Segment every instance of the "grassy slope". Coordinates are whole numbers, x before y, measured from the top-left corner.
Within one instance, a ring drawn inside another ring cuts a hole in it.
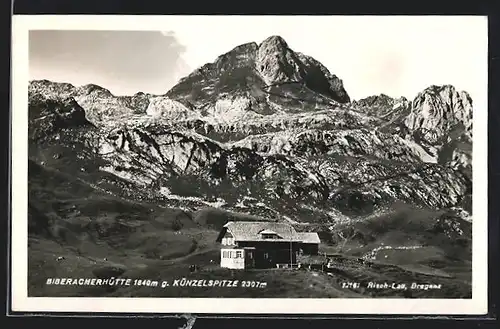
[[[370,255],[364,265],[354,262],[341,272],[345,275],[364,282],[378,277],[378,280],[387,280],[392,277],[397,277],[399,281],[439,283],[443,284],[443,288],[436,296],[457,297],[471,296],[472,243],[472,228],[470,223],[454,217],[449,217],[445,211],[436,211],[399,205],[392,208],[393,212],[361,220],[349,225],[345,224],[336,226],[331,242],[321,248],[324,252],[340,254],[357,260],[364,256]],[[353,271],[358,267],[360,272]]]
[[[416,292],[409,297],[465,297],[470,295],[470,260],[459,260],[466,252],[445,240],[435,240],[443,235],[433,231],[427,215],[408,219],[408,212],[395,216],[379,217],[357,223],[353,226],[358,234],[344,244],[341,240],[333,241],[335,247],[325,246],[324,250],[334,248],[346,257],[350,255],[355,259],[381,244],[404,244],[405,238],[411,245],[417,242],[428,244],[425,248],[412,251],[383,250],[377,254],[377,260],[370,266],[356,262],[338,267],[333,276],[313,271],[264,270],[254,271],[234,271],[218,268],[219,254],[215,241],[219,228],[228,220],[250,219],[243,216],[212,209],[201,210],[193,214],[179,210],[163,208],[158,205],[134,202],[110,196],[94,189],[81,180],[30,162],[29,207],[29,296],[82,296],[245,297],[357,297],[378,296],[393,297],[402,296],[402,292],[387,290],[377,292],[364,290],[348,290],[341,287],[343,281],[354,281],[365,283],[372,280],[442,283],[444,288],[438,291]],[[182,277],[208,280],[225,279],[254,280],[267,282],[267,288],[227,288],[173,287],[166,288],[126,287],[115,289],[93,286],[56,286],[44,285],[47,277],[91,278],[117,276],[171,281]],[[200,269],[191,274],[188,267],[195,263]],[[337,228],[345,231],[347,237],[351,226]],[[383,262],[397,265],[384,265]]]
[[[180,210],[165,209],[155,205],[136,203],[116,198],[99,192],[80,181],[55,171],[48,170],[30,161],[29,208],[29,279],[30,293],[38,294],[44,291],[43,283],[46,277],[71,275],[84,276],[92,276],[92,271],[102,267],[117,266],[128,268],[140,267],[155,259],[164,260],[183,256],[200,249],[205,249],[215,238],[217,232],[202,230],[195,224],[189,215]],[[64,256],[63,260],[57,259]]]

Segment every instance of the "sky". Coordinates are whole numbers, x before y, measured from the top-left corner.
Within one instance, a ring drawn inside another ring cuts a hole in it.
[[[147,31],[134,31],[134,25],[119,25],[114,24],[112,30],[31,30],[29,37],[29,63],[30,79],[46,79],[78,85],[93,83],[106,88],[117,95],[130,95],[140,91],[163,95],[180,79],[205,63],[212,62],[220,55],[241,44],[254,41],[259,43],[271,35],[281,35],[292,50],[301,52],[316,58],[343,81],[346,89],[352,100],[383,93],[393,97],[403,96],[412,99],[425,88],[431,85],[450,84],[469,93],[475,102],[486,102],[487,62],[487,21],[485,17],[449,16],[265,16],[258,17],[218,16],[165,16],[159,21],[149,20],[151,25],[135,25],[142,30],[149,26],[154,27]]]

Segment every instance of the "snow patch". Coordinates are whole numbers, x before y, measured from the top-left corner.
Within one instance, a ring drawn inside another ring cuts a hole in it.
[[[375,248],[368,253],[363,256],[362,258],[366,260],[376,260],[377,258],[378,252],[384,250],[414,250],[419,249],[424,247],[420,245],[412,246],[396,246],[396,247],[380,244],[382,245],[376,248]],[[387,255],[384,257],[387,258]]]
[[[150,116],[157,117],[164,117],[173,120],[201,119],[199,114],[189,109],[182,104],[176,101],[172,100],[168,98],[159,96],[151,99],[148,106],[146,110],[146,114]]]
[[[411,149],[419,156],[422,161],[429,163],[437,163],[437,157],[432,155],[425,151],[425,149],[421,146],[415,142],[405,139],[401,139],[403,143],[409,147]]]
[[[257,119],[262,117],[262,116],[252,111],[250,107],[251,106],[249,98],[243,97],[235,97],[233,98],[220,98],[216,101],[215,105],[207,110],[208,118],[206,120],[213,124],[224,123],[236,122],[239,120]]]
[[[170,200],[183,201],[197,202],[202,203],[208,206],[216,208],[220,208],[223,206],[227,205],[227,204],[224,200],[219,198],[214,202],[210,202],[198,197],[185,197],[177,195],[171,193],[170,189],[167,187],[160,187],[160,194],[164,196],[166,198]]]

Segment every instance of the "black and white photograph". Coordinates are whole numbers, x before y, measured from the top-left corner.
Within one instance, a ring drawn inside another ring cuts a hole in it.
[[[13,37],[13,46],[26,54],[14,56],[14,78],[13,137],[13,184],[13,251],[13,283],[18,279],[23,301],[40,300],[35,308],[56,307],[47,298],[68,311],[69,300],[88,311],[94,306],[108,310],[104,305],[85,300],[106,299],[115,310],[120,302],[146,299],[153,307],[189,311],[189,305],[204,305],[220,312],[254,312],[311,313],[315,307],[323,312],[351,311],[397,312],[417,310],[460,312],[484,310],[486,290],[486,205],[487,25],[486,17],[440,16],[206,16],[116,17],[18,18],[19,35]],[[284,309],[289,301],[294,309]]]

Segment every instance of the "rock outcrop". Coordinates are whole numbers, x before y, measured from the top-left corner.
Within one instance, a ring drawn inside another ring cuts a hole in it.
[[[104,88],[92,84],[80,87],[43,80],[30,82],[30,133],[33,137],[30,153],[32,160],[45,161],[64,149],[65,159],[76,158],[79,167],[71,172],[97,187],[128,198],[149,199],[179,207],[194,209],[208,205],[300,222],[313,221],[332,223],[345,215],[365,214],[398,201],[431,208],[460,207],[471,194],[472,102],[467,93],[457,91],[451,86],[432,86],[419,93],[413,101],[381,95],[351,101],[340,79],[312,57],[293,51],[280,36],[272,36],[260,43],[243,44],[196,70],[163,95],[138,93],[132,96],[115,96]],[[62,171],[63,166],[51,160]]]

